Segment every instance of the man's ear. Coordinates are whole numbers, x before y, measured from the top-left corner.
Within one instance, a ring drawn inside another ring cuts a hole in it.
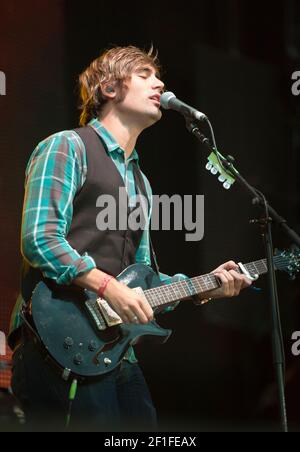
[[[116,92],[115,88],[112,83],[108,83],[104,85],[103,85],[101,89],[102,89],[102,94],[109,99],[114,99],[116,96]]]

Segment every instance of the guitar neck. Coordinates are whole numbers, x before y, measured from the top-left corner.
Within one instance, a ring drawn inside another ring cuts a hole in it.
[[[152,308],[155,308],[173,303],[196,295],[200,295],[221,287],[221,284],[218,278],[212,274],[207,274],[192,278],[188,278],[184,280],[150,289],[144,291],[144,294]],[[251,276],[266,274],[268,270],[266,258],[258,261],[252,262],[244,265]],[[273,261],[276,269],[276,256]],[[240,273],[242,271],[236,270]]]

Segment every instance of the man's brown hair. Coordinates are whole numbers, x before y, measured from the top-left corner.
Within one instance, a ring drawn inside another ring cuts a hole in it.
[[[114,89],[117,87],[122,88],[124,80],[128,79],[137,68],[146,65],[151,65],[158,75],[160,71],[157,55],[152,46],[148,52],[140,49],[134,46],[128,46],[126,47],[114,47],[107,50],[91,63],[89,67],[79,76],[80,100],[80,107],[81,112],[80,119],[80,125],[85,126],[93,117],[98,117],[104,105],[108,99],[103,95],[101,87],[111,83]]]

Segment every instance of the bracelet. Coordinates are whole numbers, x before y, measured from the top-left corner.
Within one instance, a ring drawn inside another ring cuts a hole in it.
[[[110,275],[105,275],[107,276],[104,276],[101,284],[99,288],[98,289],[97,293],[100,298],[103,298],[104,294],[105,291],[109,282],[113,279],[115,279],[114,277]]]

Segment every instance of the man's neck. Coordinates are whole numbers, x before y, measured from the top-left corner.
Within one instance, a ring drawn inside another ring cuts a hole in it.
[[[128,159],[132,153],[136,145],[137,139],[142,130],[139,130],[131,124],[112,114],[109,114],[104,117],[99,119],[101,123],[111,134],[120,146],[125,152],[126,159]]]

